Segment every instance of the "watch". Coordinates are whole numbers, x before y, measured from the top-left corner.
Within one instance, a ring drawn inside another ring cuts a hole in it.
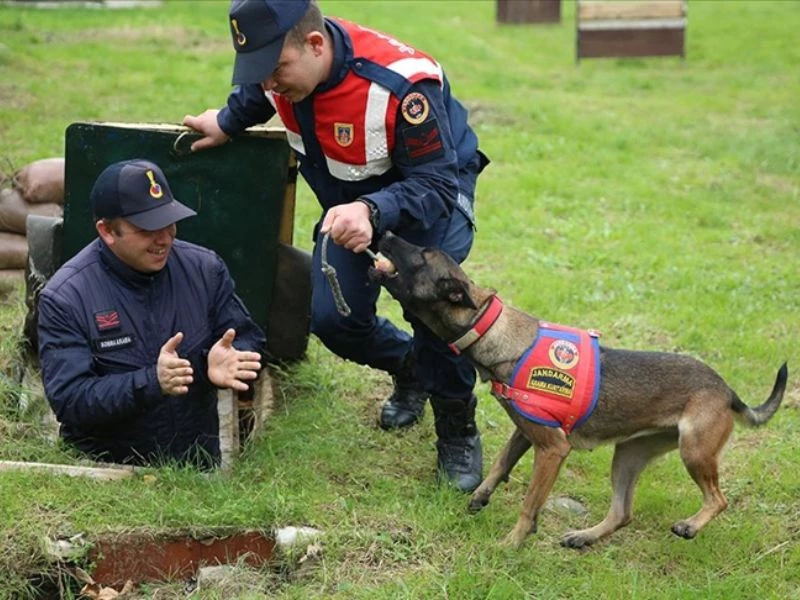
[[[369,214],[368,218],[374,232],[376,233],[379,231],[380,219],[380,213],[378,208],[376,204],[372,200],[364,198],[359,198],[359,201],[363,203],[367,206],[369,210]]]

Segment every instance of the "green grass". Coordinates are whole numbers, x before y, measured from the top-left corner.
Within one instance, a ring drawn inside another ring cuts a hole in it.
[[[582,527],[604,517],[609,501],[609,447],[570,456],[553,493],[577,498],[590,509],[587,517],[545,511],[538,532],[517,552],[496,543],[514,526],[532,468],[527,455],[485,511],[473,518],[466,514],[466,497],[434,485],[435,441],[429,412],[420,426],[403,434],[382,433],[374,424],[380,402],[390,389],[387,376],[337,359],[312,339],[307,360],[283,373],[278,411],[229,476],[163,468],[151,484],[140,477],[112,484],[34,474],[4,473],[0,483],[0,598],[21,598],[28,574],[46,569],[42,538],[132,530],[197,529],[226,525],[254,528],[306,524],[325,530],[323,559],[303,569],[289,556],[280,570],[262,569],[260,583],[241,598],[602,598],[800,598],[800,478],[797,470],[800,427],[797,335],[800,328],[800,77],[800,47],[796,44],[800,2],[689,1],[687,58],[574,61],[574,2],[564,1],[562,23],[556,26],[497,26],[491,1],[370,2],[324,0],[324,11],[382,29],[433,54],[443,63],[492,163],[479,180],[477,240],[465,268],[477,282],[497,288],[506,302],[549,320],[600,329],[606,346],[683,351],[702,358],[719,371],[749,405],[765,400],[780,362],[789,360],[789,389],[782,409],[762,431],[737,429],[723,459],[721,480],[731,506],[691,542],[670,535],[670,524],[696,511],[701,497],[675,454],[657,462],[641,477],[632,524],[586,553],[563,550],[557,543],[564,529]],[[18,167],[34,159],[63,155],[64,129],[76,120],[179,122],[182,117],[225,102],[233,57],[226,25],[227,2],[173,2],[148,10],[27,9],[0,5],[0,160]],[[0,362],[9,377],[0,382],[0,459],[75,462],[75,457],[43,439],[37,416],[16,409],[21,389],[11,375],[23,310],[21,295],[10,295],[0,310]],[[510,434],[510,423],[482,385],[478,415],[488,464]],[[319,210],[306,186],[299,186],[295,242],[306,249]],[[182,586],[164,586],[158,598],[183,598]],[[399,321],[399,308],[386,297],[381,308]]]

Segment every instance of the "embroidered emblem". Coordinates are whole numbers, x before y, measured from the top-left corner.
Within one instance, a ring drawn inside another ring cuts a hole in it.
[[[554,341],[550,346],[548,352],[549,358],[555,366],[561,369],[568,370],[578,364],[579,360],[579,354],[578,349],[575,344],[570,341],[561,339]]]
[[[238,23],[236,19],[231,19],[231,24],[234,30],[235,36],[235,40],[238,45],[242,47],[246,45],[247,41],[245,34],[240,31],[238,27]]]
[[[336,122],[334,125],[334,136],[338,144],[343,147],[347,147],[352,144],[353,140],[354,125],[351,123],[344,123]]]
[[[121,324],[117,310],[100,311],[94,315],[96,327],[101,332],[119,328]]]
[[[159,183],[155,179],[154,174],[152,170],[147,170],[146,174],[150,182],[150,186],[149,191],[150,195],[155,199],[163,198],[163,190]]]
[[[444,155],[444,148],[442,142],[437,119],[432,119],[426,123],[405,129],[401,133],[403,140],[404,147],[412,165],[423,163],[440,157]]]
[[[534,367],[530,372],[527,387],[530,389],[549,393],[566,398],[571,399],[573,396],[575,388],[575,378],[568,374],[558,370],[545,367]]]
[[[427,98],[422,94],[418,92],[411,92],[404,97],[401,104],[401,112],[405,120],[412,125],[417,125],[424,122],[429,113],[429,106]]]

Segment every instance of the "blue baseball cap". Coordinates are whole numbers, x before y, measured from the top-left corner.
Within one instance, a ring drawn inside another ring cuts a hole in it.
[[[310,5],[310,0],[232,0],[229,16],[229,22],[234,48],[236,52],[232,82],[235,85],[260,83],[269,77],[277,65],[283,46],[286,34],[290,30],[302,19]]]
[[[147,231],[156,231],[188,217],[195,216],[196,212],[176,200],[173,196],[166,178],[162,171],[155,163],[142,159],[133,159],[115,163],[106,167],[97,179],[91,191],[90,196],[95,218],[123,218],[135,226]]]

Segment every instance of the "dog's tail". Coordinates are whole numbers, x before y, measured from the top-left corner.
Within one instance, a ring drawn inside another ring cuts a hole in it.
[[[775,383],[772,391],[768,399],[761,405],[755,408],[751,408],[742,402],[735,392],[732,393],[732,401],[731,406],[740,421],[750,426],[760,426],[764,424],[775,414],[781,403],[785,391],[788,375],[787,365],[785,361],[778,371]]]

